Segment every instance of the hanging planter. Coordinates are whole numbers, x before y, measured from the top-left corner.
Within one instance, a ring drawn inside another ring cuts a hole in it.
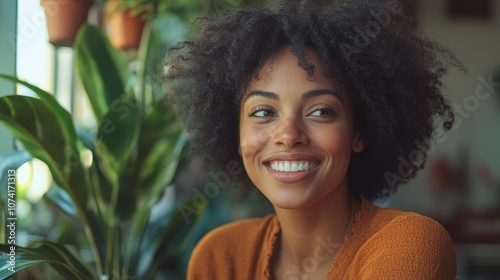
[[[80,27],[87,21],[88,12],[95,0],[40,0],[41,6],[44,7],[49,37],[49,42],[55,46],[72,46],[77,33]]]
[[[138,49],[144,27],[146,22],[143,17],[143,12],[135,15],[132,8],[128,8],[124,9],[122,1],[108,1],[106,4],[106,25],[111,42],[116,47],[122,50]]]

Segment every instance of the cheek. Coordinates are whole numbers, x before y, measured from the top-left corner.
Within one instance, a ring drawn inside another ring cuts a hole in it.
[[[351,151],[351,147],[352,137],[350,129],[344,126],[338,126],[331,129],[318,130],[317,139],[320,142],[323,149],[328,151],[339,156],[343,156],[350,155]]]
[[[258,154],[257,153],[263,149],[269,141],[270,136],[267,129],[255,129],[245,126],[240,129],[240,143],[241,155],[244,161],[254,157]]]

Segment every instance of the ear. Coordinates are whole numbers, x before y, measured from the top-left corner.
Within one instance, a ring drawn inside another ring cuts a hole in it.
[[[357,153],[359,153],[363,151],[364,149],[364,143],[361,138],[360,134],[356,132],[357,133],[354,133],[352,141],[352,150]]]

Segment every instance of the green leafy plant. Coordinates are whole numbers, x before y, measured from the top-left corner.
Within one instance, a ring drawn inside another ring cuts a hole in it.
[[[161,97],[161,81],[155,78],[161,67],[158,62],[168,44],[177,41],[182,32],[176,31],[167,35],[160,30],[178,30],[183,29],[175,19],[158,17],[147,25],[139,51],[136,70],[132,71],[122,54],[111,45],[107,37],[96,28],[86,25],[81,28],[75,43],[76,69],[87,94],[95,118],[98,124],[95,132],[81,134],[76,130],[71,114],[62,107],[51,94],[31,84],[10,76],[0,74],[0,78],[22,85],[33,91],[37,97],[12,95],[0,97],[0,119],[30,155],[46,163],[56,184],[43,196],[65,213],[75,228],[81,228],[85,234],[85,242],[72,246],[53,240],[40,240],[27,247],[16,246],[16,272],[38,264],[48,264],[66,279],[120,279],[130,277],[141,279],[154,279],[159,268],[181,252],[186,238],[202,213],[198,213],[193,222],[185,224],[178,207],[166,205],[160,201],[166,189],[170,188],[187,164],[185,155],[187,135],[175,121],[175,116],[171,106]],[[8,269],[7,255],[11,250],[11,245],[1,244],[0,253],[0,280],[15,273]],[[93,258],[85,263],[78,252],[91,247]],[[92,161],[82,159],[90,150]],[[190,199],[184,203],[192,204]]]
[[[185,20],[191,20],[194,18],[208,14],[215,14],[241,6],[245,5],[245,2],[251,3],[255,5],[255,1],[231,0],[101,0],[102,3],[113,1],[119,1],[118,10],[130,10],[132,16],[141,16],[147,20],[152,19],[161,14],[168,13],[174,14]]]

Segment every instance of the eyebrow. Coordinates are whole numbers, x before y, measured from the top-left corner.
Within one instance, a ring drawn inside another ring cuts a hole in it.
[[[317,96],[324,95],[331,95],[337,97],[343,104],[343,100],[339,93],[333,90],[329,89],[319,89],[317,90],[311,90],[306,92],[302,95],[301,100],[309,99]],[[251,97],[254,96],[260,96],[271,99],[276,100],[280,100],[280,98],[277,94],[273,92],[263,91],[253,91],[248,94],[245,97],[243,101],[245,101]]]
[[[280,99],[278,95],[276,93],[265,91],[253,91],[251,92],[245,96],[244,101],[245,101],[251,97],[254,96],[260,96],[275,100],[279,100]]]
[[[337,98],[343,103],[343,100],[339,93],[333,90],[329,89],[320,89],[318,90],[314,90],[308,91],[303,94],[301,98],[303,100],[318,96],[323,95],[331,95]]]

